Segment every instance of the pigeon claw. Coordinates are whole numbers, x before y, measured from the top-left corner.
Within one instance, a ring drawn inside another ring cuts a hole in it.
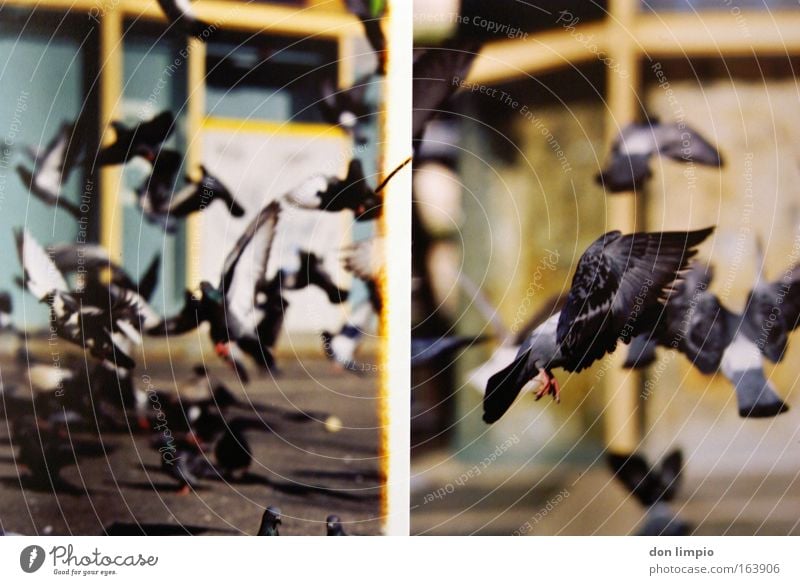
[[[551,373],[544,369],[539,369],[539,374],[534,379],[539,382],[540,386],[536,393],[536,401],[547,395],[551,395],[556,402],[556,403],[560,403],[560,386],[557,380]]]
[[[224,358],[228,358],[230,355],[230,348],[228,343],[220,342],[215,344],[215,351],[218,356]]]

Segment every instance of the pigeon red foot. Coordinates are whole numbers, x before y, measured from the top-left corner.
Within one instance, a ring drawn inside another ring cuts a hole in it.
[[[539,368],[539,374],[534,378],[540,385],[540,387],[536,393],[536,401],[547,395],[552,395],[556,403],[560,403],[560,387],[556,378],[549,371]]]

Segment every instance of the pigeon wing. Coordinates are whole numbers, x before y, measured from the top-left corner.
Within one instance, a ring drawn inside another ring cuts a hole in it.
[[[466,78],[481,46],[481,42],[457,40],[448,42],[441,47],[428,49],[413,63],[413,93],[412,135],[415,141],[421,139],[428,122],[433,119],[448,100],[459,87],[459,82]]]
[[[255,328],[258,321],[256,313],[255,298],[256,285],[264,277],[277,230],[281,206],[278,201],[273,201],[258,213],[242,234],[233,249],[226,258],[220,288],[224,295],[227,310],[242,326]]]
[[[602,236],[590,246],[580,259],[565,306],[560,315],[557,332],[557,338],[568,370],[579,371],[607,353],[614,351],[620,338],[627,343],[634,336],[653,326],[652,316],[674,282],[696,252],[693,248],[711,234],[713,227],[691,232],[641,232],[623,236],[618,231],[610,232]]]
[[[15,230],[15,236],[18,253],[24,274],[24,282],[27,289],[39,300],[43,300],[49,295],[55,292],[69,293],[69,288],[65,279],[51,258],[27,230]]]

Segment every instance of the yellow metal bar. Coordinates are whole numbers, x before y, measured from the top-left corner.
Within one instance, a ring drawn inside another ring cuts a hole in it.
[[[303,36],[308,35],[335,38],[343,34],[352,34],[359,31],[360,24],[354,16],[341,10],[331,11],[314,8],[299,9],[295,7],[260,3],[230,2],[215,0],[193,2],[193,8],[199,18],[222,29]],[[122,11],[129,17],[156,20],[164,20],[163,15],[155,0],[121,0]]]
[[[301,122],[295,123],[233,118],[228,118],[209,116],[202,119],[202,129],[206,131],[219,131],[291,136],[302,136],[341,139],[346,136],[345,131],[338,126],[320,123],[309,123]]]
[[[203,133],[203,126],[206,108],[205,89],[206,67],[206,45],[198,39],[191,39],[188,46],[189,54],[187,64],[188,71],[187,88],[187,116],[186,120],[187,136],[187,148],[186,155],[188,172],[194,179],[199,179],[201,174],[199,168],[202,163]],[[200,260],[203,214],[191,214],[187,220],[186,229],[187,244],[186,249],[186,285],[191,291],[200,285]]]
[[[113,132],[110,128],[111,122],[116,119],[122,97],[123,79],[123,21],[122,14],[110,3],[105,5],[100,22],[100,102],[99,106],[101,135],[105,144],[113,140]],[[122,218],[119,206],[119,196],[121,185],[121,167],[102,167],[99,172],[100,194],[100,242],[107,250],[111,259],[117,262],[122,261]]]
[[[749,56],[755,54],[759,56],[783,56],[800,54],[800,11],[794,10],[734,12],[726,9],[725,11],[702,11],[696,14],[642,14],[637,18],[634,30],[637,43],[640,49],[652,57],[692,57]]]
[[[354,16],[342,10],[336,2],[304,8],[268,4],[213,0],[193,2],[198,17],[210,23],[229,30],[268,32],[272,34],[281,34],[303,36],[308,35],[335,38],[343,34],[354,34],[358,32],[360,25]],[[3,0],[3,6],[29,8],[39,10],[85,12],[100,20],[108,9],[121,13],[123,17],[161,21],[165,20],[156,0]]]
[[[604,22],[577,26],[572,30],[561,29],[535,34],[526,39],[497,41],[488,44],[482,49],[473,66],[468,81],[475,83],[495,83],[543,73],[584,62],[598,59],[598,53],[606,50],[607,28]]]
[[[615,41],[608,46],[609,57],[620,67],[607,68],[607,110],[606,131],[608,144],[617,136],[621,128],[636,118],[639,110],[638,95],[640,87],[639,54],[633,32],[639,2],[635,0],[609,0],[608,36]],[[611,358],[613,362],[605,381],[605,399],[604,432],[607,447],[613,452],[630,453],[636,450],[641,437],[638,410],[640,386],[640,376],[634,371],[620,368],[624,358],[624,351],[617,351]],[[626,193],[607,198],[609,229],[618,229],[625,233],[637,230],[637,201],[633,193]]]
[[[398,535],[409,534],[410,429],[410,331],[411,217],[411,172],[408,164],[384,189],[384,210],[382,224],[386,245],[386,270],[381,287],[385,302],[381,324],[380,400],[381,456],[386,479],[382,500],[386,533]],[[387,75],[383,102],[381,136],[378,142],[383,149],[380,166],[384,176],[411,154],[411,124],[412,102],[411,94],[412,64],[412,2],[393,0],[386,21],[388,49]]]

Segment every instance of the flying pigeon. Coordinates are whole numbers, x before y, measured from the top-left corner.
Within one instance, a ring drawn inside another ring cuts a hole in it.
[[[175,129],[175,120],[170,111],[163,111],[150,120],[140,122],[131,128],[118,121],[110,123],[116,134],[114,143],[100,149],[95,163],[100,166],[115,165],[122,164],[137,156],[143,157],[150,162],[154,161],[163,142],[167,140]]]
[[[79,221],[83,215],[79,206],[67,200],[62,193],[63,186],[78,163],[83,153],[83,144],[79,137],[75,136],[76,125],[72,123],[64,123],[42,153],[35,157],[33,171],[21,165],[16,166],[16,172],[31,194],[46,204],[55,207],[61,207]]]
[[[676,350],[685,355],[700,372],[709,375],[719,371],[734,384],[740,417],[774,417],[789,409],[766,378],[763,369],[763,357],[775,347],[766,345],[759,348],[759,337],[763,330],[752,322],[752,315],[738,315],[726,309],[715,294],[707,291],[714,274],[710,268],[694,262],[683,282],[678,285],[653,331],[645,333],[631,345],[626,363],[628,367],[641,368],[650,364],[655,358],[655,345]],[[799,313],[789,314],[795,301],[787,297],[785,317],[791,322],[797,320]]]
[[[315,209],[331,212],[350,210],[356,215],[356,221],[366,221],[378,217],[382,211],[382,200],[376,192],[370,186],[366,180],[360,160],[354,158],[349,164],[346,176],[341,179],[335,176],[315,175],[304,181],[285,195],[285,199],[294,206],[306,209]]]
[[[421,367],[441,359],[451,361],[456,353],[465,348],[487,341],[489,339],[484,336],[450,336],[434,338],[423,338],[411,336],[411,367]]]
[[[282,522],[281,517],[281,510],[274,506],[268,506],[262,516],[261,522],[257,536],[279,536],[279,528]]]
[[[623,236],[619,231],[609,232],[597,239],[581,256],[563,309],[549,318],[528,336],[512,363],[489,379],[484,399],[484,422],[495,423],[509,408],[525,385],[533,378],[540,384],[537,399],[548,394],[559,400],[559,387],[551,369],[559,367],[575,373],[582,370],[607,353],[613,352],[620,340],[626,343],[641,332],[651,331],[668,290],[696,253],[696,247],[712,233],[713,228],[687,232],[641,232]]]
[[[132,296],[123,292],[116,301],[102,307],[83,304],[80,295],[71,292],[63,276],[50,257],[27,231],[17,230],[15,234],[19,258],[24,271],[23,284],[38,300],[49,305],[52,319],[51,324],[58,336],[87,350],[96,358],[109,361],[122,368],[132,369],[136,363],[121,347],[131,342],[138,344],[142,340],[135,324],[139,319],[139,314]]]
[[[364,371],[366,367],[355,360],[355,353],[365,332],[369,330],[370,323],[374,320],[375,311],[369,300],[365,299],[352,308],[349,319],[335,335],[327,331],[322,332],[323,350],[327,358],[340,367],[356,373]]]
[[[386,47],[386,40],[381,27],[381,18],[385,15],[387,0],[345,0],[348,10],[361,20],[367,38],[378,59],[378,65],[376,73],[379,75],[385,75],[387,58]]]
[[[202,178],[197,182],[186,176],[186,185],[174,194],[163,211],[172,216],[182,218],[196,212],[204,210],[207,206],[217,200],[221,201],[233,216],[238,218],[245,215],[245,209],[239,204],[225,185],[215,176],[210,173],[205,167],[201,165]]]
[[[680,487],[680,476],[683,466],[683,459],[680,450],[675,450],[666,456],[658,467],[651,468],[644,458],[637,454],[627,455],[609,454],[607,460],[615,478],[647,509],[646,518],[636,534],[642,536],[687,536],[691,531],[689,525],[674,514],[670,508],[669,502],[673,501]]]
[[[269,317],[254,299],[264,278],[278,223],[281,206],[277,200],[268,205],[253,219],[226,258],[219,283],[216,287],[207,281],[201,282],[198,297],[187,290],[185,305],[179,314],[163,321],[155,327],[149,329],[148,333],[155,335],[178,335],[194,329],[204,322],[210,323],[209,333],[217,354],[247,381],[249,376],[238,358],[239,350],[245,352],[267,371],[273,368],[275,364],[270,347],[264,343],[260,332],[270,326]]]
[[[340,519],[337,515],[329,515],[326,519],[326,536],[347,536]]]
[[[216,27],[198,19],[191,4],[191,0],[158,0],[159,5],[172,26],[175,26],[185,34],[205,41],[216,29]]]
[[[359,124],[364,122],[372,113],[372,109],[366,101],[366,94],[369,87],[369,76],[355,81],[350,88],[338,89],[329,77],[324,80],[322,86],[323,99],[318,103],[325,122],[340,127],[350,134],[358,145],[365,145],[368,139],[359,132]]]
[[[679,162],[719,167],[723,166],[723,160],[717,149],[713,146],[696,131],[684,124],[672,123],[660,123],[656,118],[650,118],[646,123],[632,123],[624,128],[613,144],[609,161],[605,169],[595,177],[597,182],[612,193],[631,191],[641,188],[645,180],[651,176],[649,162],[652,155],[662,155]]]

